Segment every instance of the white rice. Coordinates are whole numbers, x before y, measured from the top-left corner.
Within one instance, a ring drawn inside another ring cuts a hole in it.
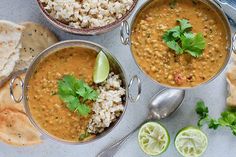
[[[77,28],[90,28],[101,27],[107,25],[116,21],[116,20],[121,18],[131,7],[133,3],[133,0],[41,0],[41,2],[45,5],[45,9],[50,13],[50,15],[60,21],[66,22],[67,23],[71,26]]]
[[[96,134],[97,133],[101,133],[105,128],[109,127],[111,123],[116,121],[124,110],[124,106],[122,100],[122,96],[126,95],[125,94],[125,89],[121,87],[121,80],[120,80],[118,75],[114,75],[114,73],[111,73],[105,83],[103,84],[99,87],[100,93],[100,94],[97,100],[94,104],[92,109],[94,113],[89,123],[87,130],[90,133]]]

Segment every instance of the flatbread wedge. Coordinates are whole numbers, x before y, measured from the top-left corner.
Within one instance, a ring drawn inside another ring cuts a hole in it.
[[[15,69],[16,70],[21,70],[28,67],[34,58],[36,56],[41,52],[50,46],[58,42],[58,40],[56,36],[50,30],[43,26],[39,24],[31,22],[26,22],[21,25],[25,28],[22,34],[21,43],[22,43],[22,47],[20,50],[20,58]]]
[[[18,59],[19,59],[19,50],[21,47],[20,41],[23,29],[24,29],[24,27],[20,25],[8,21],[0,20],[0,80],[10,75],[14,68]]]
[[[7,82],[1,87],[0,88],[0,111],[1,111],[7,108],[11,108],[15,110],[17,110],[21,112],[24,112],[24,109],[22,101],[21,103],[15,103],[10,96],[10,81],[9,81]],[[18,84],[16,80],[16,83],[14,87],[14,94],[17,98],[18,97],[22,94],[21,86],[20,88],[19,82]],[[25,76],[25,74],[22,74],[20,77],[23,79]]]
[[[9,108],[10,109],[6,109],[0,112],[0,140],[8,144],[18,146],[24,146],[36,144],[41,143],[40,134],[32,125],[29,120],[25,114],[16,110],[13,110]]]
[[[236,63],[236,54],[233,54],[233,62]]]
[[[227,76],[228,87],[229,95],[227,99],[227,105],[231,107],[236,107],[236,66],[234,65],[232,66],[231,67],[229,71],[228,71],[226,76]]]

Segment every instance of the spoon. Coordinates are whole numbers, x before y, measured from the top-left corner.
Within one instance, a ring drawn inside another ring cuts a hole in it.
[[[224,11],[235,23],[236,21],[236,8],[232,6],[234,4],[236,4],[235,1],[236,0],[229,0],[226,2],[225,0],[224,2],[221,0],[214,0]],[[232,5],[230,5],[231,3]]]
[[[140,125],[135,129],[128,134],[119,141],[113,144],[105,149],[96,156],[98,157],[112,157],[119,149],[124,142],[146,122],[152,120],[156,120],[165,118],[169,116],[173,113],[179,108],[183,101],[185,96],[185,92],[184,90],[172,89],[163,89],[165,90],[161,90],[160,92],[153,96],[149,105],[149,114],[146,120]]]

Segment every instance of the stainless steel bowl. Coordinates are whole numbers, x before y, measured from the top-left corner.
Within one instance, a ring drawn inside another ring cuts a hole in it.
[[[11,81],[10,86],[10,93],[13,100],[18,103],[22,101],[23,100],[24,107],[27,115],[32,123],[42,134],[47,136],[57,141],[59,141],[70,144],[78,144],[89,143],[96,140],[101,138],[108,134],[114,127],[118,125],[118,124],[121,120],[126,110],[128,103],[128,99],[132,102],[136,102],[139,98],[141,93],[141,82],[137,75],[133,76],[129,82],[128,81],[124,70],[118,60],[114,57],[112,55],[107,49],[99,45],[92,42],[85,41],[79,40],[71,40],[67,41],[64,41],[56,44],[48,48],[41,53],[36,57],[35,58],[28,69],[27,69],[25,78],[23,81],[19,76],[15,76]],[[76,47],[74,46],[80,47],[84,47],[88,48],[93,49],[97,52],[101,51],[101,50],[105,53],[108,58],[110,65],[110,67],[115,73],[120,75],[122,82],[123,85],[126,90],[126,94],[124,102],[125,107],[125,111],[122,114],[120,118],[107,129],[102,133],[97,136],[93,139],[89,141],[85,142],[79,142],[67,141],[54,136],[49,133],[39,125],[32,115],[29,107],[28,100],[28,91],[29,81],[34,73],[36,69],[38,64],[48,56],[54,53],[58,50],[69,47]],[[16,80],[19,80],[20,84],[22,88],[22,94],[23,95],[18,98],[17,99],[14,95],[13,87]],[[130,89],[133,84],[134,81],[137,81],[138,89],[138,93],[136,97],[132,97],[130,93]]]
[[[161,83],[157,81],[152,78],[144,71],[142,69],[138,64],[136,60],[135,60],[136,64],[139,68],[145,75],[147,77],[153,81],[161,86],[168,88],[188,89],[192,89],[209,83],[219,76],[226,68],[230,60],[232,52],[234,52],[236,55],[236,46],[232,43],[236,42],[236,31],[234,34],[230,26],[229,20],[228,19],[223,10],[219,5],[214,2],[210,0],[196,0],[204,3],[217,12],[218,14],[221,18],[224,23],[225,27],[226,27],[227,35],[228,47],[227,45],[228,53],[224,64],[217,74],[209,80],[208,81],[193,87],[179,87],[171,86],[164,84]],[[130,26],[129,23],[127,21],[123,21],[121,25],[120,31],[120,35],[121,43],[124,45],[129,45],[131,51],[134,59],[136,59],[135,58],[131,48],[131,40],[132,32],[134,21],[135,21],[137,16],[142,10],[144,8],[152,2],[154,0],[149,0],[143,4],[137,11],[132,19]]]
[[[74,28],[63,23],[53,17],[45,10],[43,5],[40,0],[37,0],[37,2],[42,13],[46,19],[56,27],[66,32],[73,33],[71,34],[86,35],[96,35],[108,32],[118,27],[124,20],[128,19],[128,18],[132,13],[136,6],[138,2],[138,0],[134,0],[134,2],[130,9],[119,19],[112,23],[102,27],[93,28],[89,28],[83,29]]]

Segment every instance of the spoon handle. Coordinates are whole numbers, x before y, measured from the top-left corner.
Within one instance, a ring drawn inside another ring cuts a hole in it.
[[[140,125],[132,131],[127,135],[117,142],[116,142],[113,144],[109,146],[98,154],[97,157],[113,157],[120,148],[122,144],[126,142],[128,138],[140,128],[143,123]]]

